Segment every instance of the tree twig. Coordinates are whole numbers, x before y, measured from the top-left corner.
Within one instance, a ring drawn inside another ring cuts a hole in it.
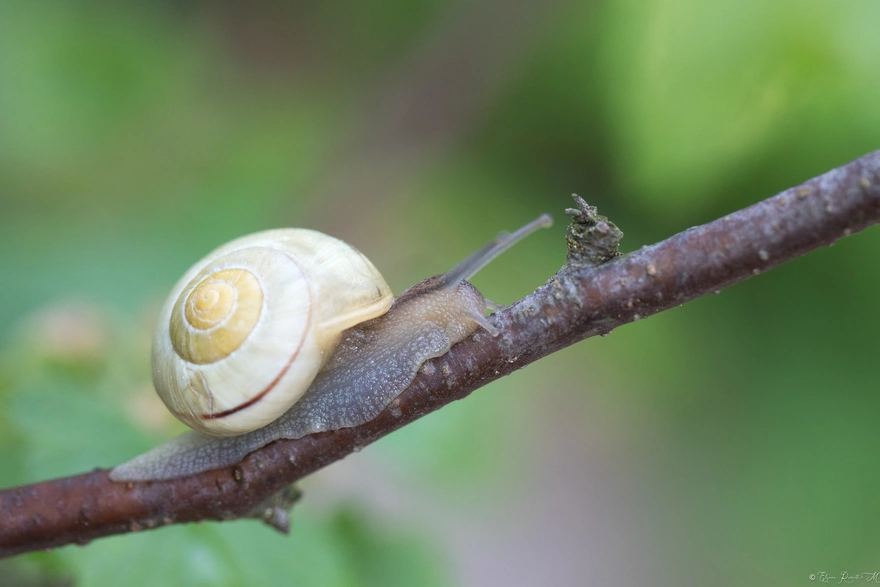
[[[604,255],[609,261],[595,266],[589,252],[574,255],[554,277],[530,296],[496,313],[492,319],[503,334],[495,338],[479,333],[452,348],[448,354],[427,363],[410,386],[378,418],[357,427],[276,442],[248,456],[237,466],[164,482],[126,484],[110,482],[106,470],[0,491],[0,557],[73,543],[84,544],[99,537],[200,520],[225,520],[260,515],[282,529],[285,524],[272,497],[300,478],[331,463],[430,412],[563,347],[718,290],[880,222],[880,151],[876,151],[769,199],[625,256]],[[568,233],[576,242],[579,234],[596,234],[589,229]],[[590,212],[584,206],[574,214],[586,218]],[[608,227],[597,223],[598,234],[607,234]]]

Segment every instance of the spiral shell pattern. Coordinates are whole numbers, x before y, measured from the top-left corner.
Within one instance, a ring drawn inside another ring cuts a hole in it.
[[[192,428],[214,435],[235,435],[259,428],[280,416],[303,394],[337,344],[344,329],[387,312],[392,300],[390,289],[373,265],[353,247],[321,233],[300,229],[280,229],[242,237],[214,251],[188,271],[173,290],[161,314],[153,345],[153,380],[159,395],[174,414]]]
[[[259,281],[254,274],[244,269],[225,269],[201,278],[187,297],[180,296],[171,317],[170,334],[173,347],[179,356],[189,362],[199,364],[212,363],[224,358],[239,348],[254,329],[262,312],[264,297]]]

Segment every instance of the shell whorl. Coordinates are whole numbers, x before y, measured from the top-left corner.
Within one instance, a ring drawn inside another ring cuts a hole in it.
[[[153,380],[159,395],[174,414],[192,428],[214,435],[235,435],[255,429],[279,417],[303,394],[337,343],[344,329],[387,312],[393,298],[389,288],[373,265],[353,247],[327,235],[304,229],[280,229],[239,238],[209,254],[186,273],[173,290],[161,314],[153,345]]]
[[[180,295],[171,316],[170,333],[172,345],[179,356],[189,362],[199,364],[213,363],[226,357],[241,346],[254,329],[262,312],[264,298],[262,288],[256,276],[246,269],[224,269],[205,276],[197,276],[197,281],[188,296]]]

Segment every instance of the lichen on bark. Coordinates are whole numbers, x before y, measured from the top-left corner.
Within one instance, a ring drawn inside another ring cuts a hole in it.
[[[567,230],[566,238],[568,250],[565,268],[586,265],[599,265],[621,255],[618,250],[620,241],[623,237],[623,232],[612,222],[606,217],[598,214],[596,207],[588,205],[586,201],[576,194],[571,194],[579,208],[566,208],[566,213],[573,218]]]

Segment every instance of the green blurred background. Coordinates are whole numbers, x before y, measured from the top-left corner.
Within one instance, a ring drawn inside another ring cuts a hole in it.
[[[455,263],[502,229],[511,229],[547,210],[558,224],[515,248],[473,280],[487,297],[508,304],[544,282],[564,260],[564,209],[575,191],[622,227],[627,251],[736,210],[880,147],[880,2],[863,1],[531,0],[320,2],[0,2],[0,487],[115,465],[181,431],[152,395],[147,352],[154,317],[172,283],[205,252],[237,235],[276,226],[314,227],[353,243],[376,263],[396,292]],[[106,539],[1,563],[0,585],[707,585],[807,585],[810,573],[880,572],[878,436],[879,229],[872,229],[725,291],[565,350],[459,401],[306,480],[289,539],[252,522],[192,525]]]

